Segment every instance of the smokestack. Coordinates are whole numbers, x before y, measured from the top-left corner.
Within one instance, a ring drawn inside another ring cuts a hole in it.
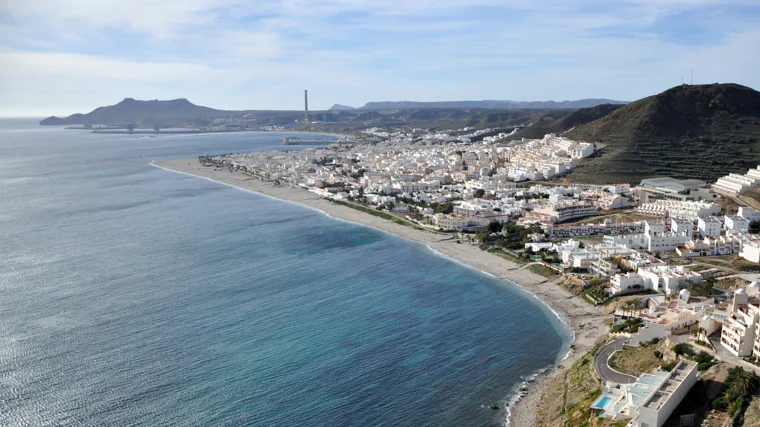
[[[307,122],[308,122],[308,91],[306,90],[304,90],[305,108],[305,116],[304,121]]]

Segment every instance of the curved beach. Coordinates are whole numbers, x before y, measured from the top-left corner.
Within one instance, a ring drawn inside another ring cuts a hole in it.
[[[414,241],[422,243],[443,255],[450,257],[471,267],[517,284],[547,304],[567,320],[575,335],[575,339],[568,355],[557,367],[542,374],[532,381],[525,394],[514,407],[508,409],[509,418],[506,422],[513,426],[525,426],[534,425],[535,409],[549,380],[566,366],[570,365],[589,350],[599,336],[606,333],[607,327],[604,323],[602,310],[592,306],[541,276],[501,257],[481,250],[477,246],[456,243],[450,236],[408,227],[331,202],[303,189],[286,186],[275,186],[271,183],[237,173],[201,166],[196,158],[155,161],[152,165],[168,170],[205,178],[286,201],[298,203],[321,211],[336,218],[371,227]]]

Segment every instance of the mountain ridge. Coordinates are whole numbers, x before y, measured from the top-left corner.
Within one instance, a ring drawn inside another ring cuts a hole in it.
[[[329,108],[330,111],[350,110],[354,110],[357,108],[351,106],[339,104],[332,104],[334,105]]]
[[[568,110],[510,109],[463,108],[400,108],[380,110],[355,108],[338,104],[326,111],[309,111],[309,117],[313,122],[303,123],[303,111],[221,110],[196,105],[185,98],[169,100],[136,100],[132,98],[126,98],[117,104],[99,107],[87,113],[79,113],[64,117],[51,116],[40,121],[40,125],[93,125],[149,127],[203,127],[211,125],[217,118],[235,118],[243,120],[252,127],[273,125],[290,126],[302,130],[326,123],[333,127],[346,123],[344,128],[325,130],[330,131],[350,131],[369,126],[387,126],[410,125],[428,128],[455,127],[514,127],[530,121],[548,111],[558,117],[566,115]]]
[[[607,99],[588,98],[574,101],[567,100],[563,101],[522,101],[500,100],[464,101],[437,101],[429,102],[407,101],[391,101],[369,102],[358,109],[370,110],[426,108],[471,108],[494,109],[568,109],[587,108],[602,104],[627,104],[627,101],[619,101]]]
[[[227,112],[193,104],[185,98],[181,98],[170,100],[136,100],[132,98],[125,98],[115,105],[98,107],[86,114],[77,113],[67,117],[60,117],[52,116],[40,121],[41,125],[103,124],[108,125],[114,124],[125,125],[133,124],[144,126],[197,126],[207,122],[209,117],[220,115]],[[114,122],[114,116],[118,116],[118,120]]]
[[[649,176],[672,176],[678,178],[696,178],[710,181],[732,172],[746,173],[746,169],[760,165],[760,92],[748,87],[732,83],[716,84],[703,85],[680,85],[651,96],[643,98],[616,109],[603,117],[579,125],[565,134],[570,138],[598,142],[605,146],[598,156],[582,163],[572,174],[572,179],[593,182],[627,181],[632,183]]]

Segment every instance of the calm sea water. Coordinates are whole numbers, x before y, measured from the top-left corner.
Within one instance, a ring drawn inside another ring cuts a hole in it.
[[[567,348],[567,333],[551,311],[516,287],[440,257],[425,247],[378,231],[339,221],[307,208],[149,166],[149,160],[277,148],[282,135],[264,134],[142,136],[104,135],[37,126],[32,120],[1,120],[0,125],[0,425],[7,426],[482,426],[500,422],[484,405],[507,400],[523,378],[554,363]]]

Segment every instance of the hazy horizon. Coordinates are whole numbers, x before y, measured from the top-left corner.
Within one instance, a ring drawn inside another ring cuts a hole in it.
[[[614,3],[598,0],[584,0],[570,4],[557,0],[508,3],[494,0],[460,0],[368,3],[356,0],[278,0],[262,3],[237,0],[169,1],[158,4],[145,0],[128,3],[106,0],[93,4],[80,0],[65,1],[35,0],[9,3],[0,12],[0,116],[27,117],[64,116],[119,102],[122,98],[157,99],[187,98],[196,104],[221,109],[300,110],[304,89],[309,89],[311,109],[324,110],[337,103],[356,107],[372,101],[523,100],[532,101],[594,98],[633,101],[690,80],[694,69],[693,83],[736,83],[755,88],[760,87],[760,77],[754,70],[760,66],[760,31],[755,24],[760,14],[760,5],[753,1],[686,0],[643,0]]]

